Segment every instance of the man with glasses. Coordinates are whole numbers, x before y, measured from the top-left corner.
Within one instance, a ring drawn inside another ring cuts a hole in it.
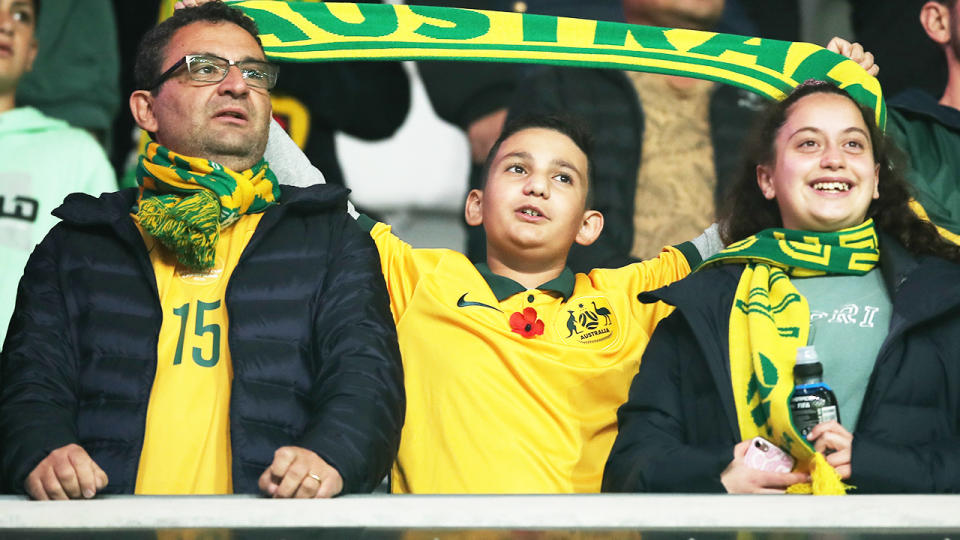
[[[345,212],[346,191],[338,186],[281,187],[263,156],[270,124],[269,91],[277,81],[277,68],[266,62],[254,23],[233,8],[214,2],[181,10],[149,32],[142,41],[135,70],[138,88],[129,99],[135,121],[152,136],[137,169],[139,189],[107,194],[98,199],[74,194],[55,213],[63,220],[38,247],[28,263],[2,358],[3,387],[0,391],[0,448],[6,488],[40,499],[89,498],[98,492],[160,494],[259,492],[275,497],[326,497],[371,489],[379,483],[396,453],[404,409],[400,357],[376,249]]]

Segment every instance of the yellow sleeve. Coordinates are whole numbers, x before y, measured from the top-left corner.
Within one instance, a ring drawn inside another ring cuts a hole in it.
[[[651,304],[643,304],[636,297],[642,292],[658,289],[686,277],[691,271],[691,265],[699,265],[698,255],[692,255],[686,249],[682,251],[675,247],[665,247],[657,257],[641,262],[635,263],[616,269],[596,269],[590,272],[589,277],[598,289],[622,291],[628,298],[634,318],[648,334],[652,333],[661,319],[673,312],[673,307],[662,302]]]
[[[399,321],[416,290],[418,284],[425,274],[429,273],[436,267],[446,250],[432,249],[416,249],[392,234],[390,226],[382,223],[376,223],[368,230],[378,249],[383,274],[391,301],[391,308],[395,322]],[[362,219],[357,221],[363,228],[365,224]]]

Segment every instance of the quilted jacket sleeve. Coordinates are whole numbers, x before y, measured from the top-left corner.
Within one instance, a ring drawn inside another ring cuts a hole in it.
[[[302,446],[313,450],[339,471],[344,481],[344,493],[369,492],[381,481],[396,455],[405,412],[402,367],[396,333],[377,250],[370,236],[357,227],[352,218],[344,215],[342,221],[342,242],[329,253],[332,263],[321,293],[320,308],[314,322],[315,349],[318,353],[320,366],[313,385],[314,419],[301,441]]]
[[[693,445],[687,442],[691,426],[687,425],[685,405],[694,399],[682,384],[682,366],[687,359],[702,355],[690,328],[678,311],[661,322],[648,345],[638,372],[631,385],[628,400],[618,411],[619,432],[604,470],[602,490],[609,492],[724,492],[719,475],[732,459],[732,444]]]
[[[851,461],[852,473],[848,483],[857,487],[856,493],[924,493],[931,494],[960,493],[960,383],[960,320],[954,310],[934,320],[929,320],[903,333],[893,331],[877,359],[853,436]],[[935,306],[939,301],[955,305],[956,291],[956,273],[949,277],[929,273],[906,281],[898,292],[893,317],[904,317],[905,306]]]
[[[852,461],[853,473],[849,482],[864,493],[960,493],[960,438],[956,437],[920,445],[893,445],[869,436],[855,435],[853,440]]]
[[[58,235],[56,229],[35,250],[28,262],[19,286],[15,309],[0,358],[0,450],[5,492],[24,493],[23,482],[31,470],[51,451],[68,444],[78,442],[76,420],[77,402],[77,364],[70,327],[67,320],[62,289],[66,284],[61,281],[56,253]]]

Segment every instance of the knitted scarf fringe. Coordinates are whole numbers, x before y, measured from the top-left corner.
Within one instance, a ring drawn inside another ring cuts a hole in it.
[[[826,460],[822,453],[816,452],[811,463],[811,482],[794,484],[787,488],[786,493],[791,494],[836,495],[844,495],[848,491],[856,488],[843,482],[839,474]]]
[[[216,249],[220,233],[220,203],[210,191],[200,191],[190,196],[182,198],[170,195],[148,198],[141,201],[138,216],[141,226],[164,246],[174,253],[179,263],[193,270],[204,271],[214,268]]]

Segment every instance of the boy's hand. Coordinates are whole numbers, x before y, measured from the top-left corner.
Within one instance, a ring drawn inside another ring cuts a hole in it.
[[[263,493],[276,498],[330,498],[340,493],[343,488],[343,481],[338,471],[313,452],[301,447],[287,446],[276,450],[272,464],[264,471],[259,480],[259,487]]]
[[[819,424],[813,428],[807,436],[808,441],[812,442],[816,451],[825,455],[827,461],[838,473],[842,479],[848,479],[852,473],[852,445],[853,435],[835,420]]]
[[[879,71],[879,67],[875,62],[872,53],[865,51],[859,43],[852,43],[838,36],[831,39],[827,45],[826,49],[844,56],[856,62],[862,67],[871,75],[875,77]]]
[[[721,474],[721,482],[728,493],[775,494],[782,494],[791,485],[809,481],[809,475],[795,472],[783,473],[757,470],[747,466],[745,459],[746,453],[750,446],[750,440],[738,443],[733,449],[734,459]]]
[[[28,495],[35,500],[60,500],[86,498],[91,498],[108,484],[108,478],[105,472],[97,465],[83,448],[76,444],[69,444],[53,451],[36,466],[27,477],[24,483],[24,487]]]

